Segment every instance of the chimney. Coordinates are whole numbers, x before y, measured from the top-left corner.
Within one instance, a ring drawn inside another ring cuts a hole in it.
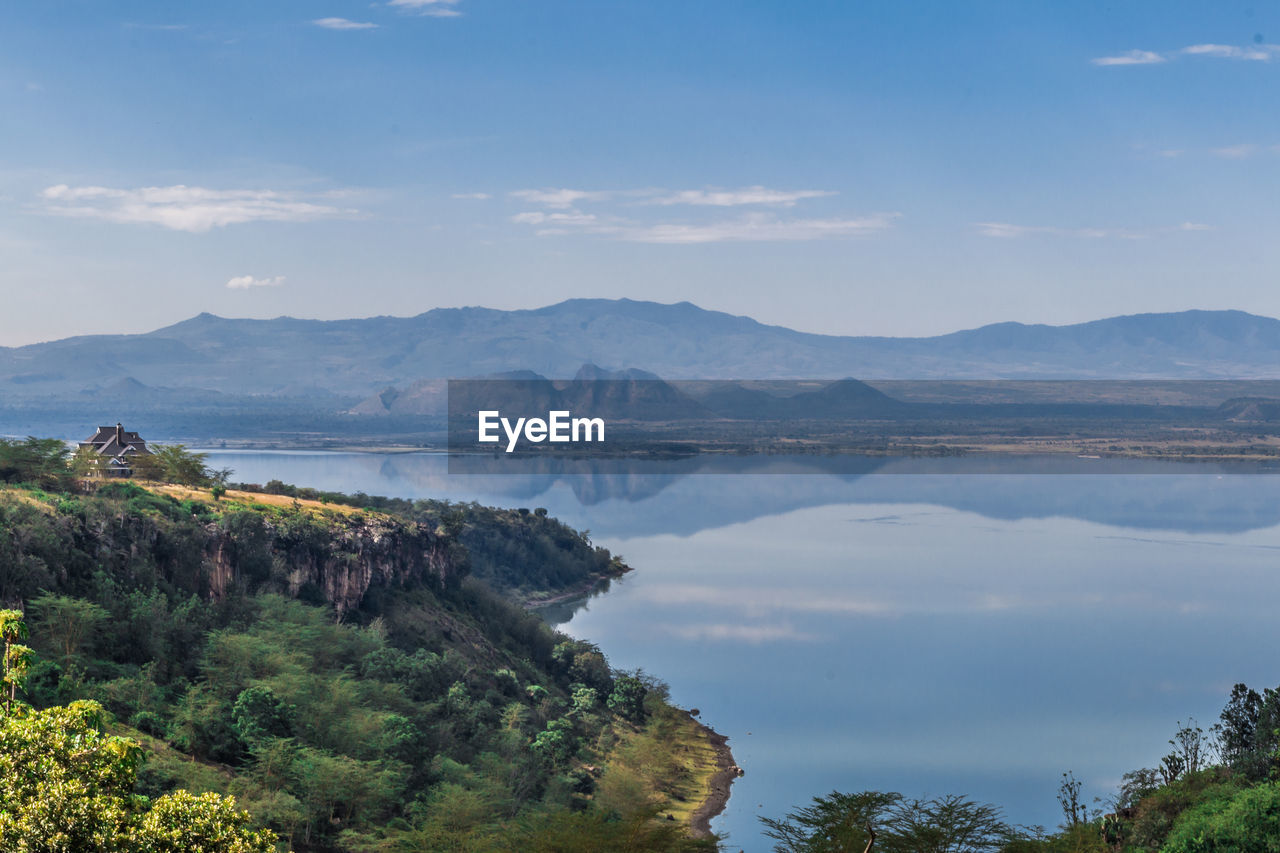
[[[116,440],[119,445],[124,446],[124,433],[122,423],[118,422],[116,426]]]

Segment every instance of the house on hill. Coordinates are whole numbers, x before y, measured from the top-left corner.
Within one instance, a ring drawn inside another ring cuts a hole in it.
[[[96,457],[96,465],[100,474],[109,477],[131,477],[133,470],[132,458],[141,455],[152,455],[146,444],[137,432],[125,431],[121,423],[117,423],[115,427],[100,426],[92,436],[78,445],[82,451],[91,451]]]

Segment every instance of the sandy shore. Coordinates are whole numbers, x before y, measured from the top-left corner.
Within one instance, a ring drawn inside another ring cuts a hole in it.
[[[691,818],[691,827],[694,837],[708,837],[711,833],[711,820],[724,811],[730,798],[732,782],[737,778],[737,767],[727,742],[728,738],[690,717],[705,734],[716,753],[716,770],[710,778],[707,792],[704,800],[694,811]]]

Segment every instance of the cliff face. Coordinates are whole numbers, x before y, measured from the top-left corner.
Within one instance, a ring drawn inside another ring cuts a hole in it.
[[[316,520],[289,519],[282,521],[256,516],[206,524],[205,568],[210,597],[223,599],[235,585],[252,584],[259,579],[257,567],[269,561],[271,574],[285,583],[289,594],[296,597],[306,588],[319,591],[334,607],[339,619],[359,605],[372,586],[407,587],[425,584],[441,588],[457,582],[464,570],[448,540],[419,525],[375,515],[359,514]]]

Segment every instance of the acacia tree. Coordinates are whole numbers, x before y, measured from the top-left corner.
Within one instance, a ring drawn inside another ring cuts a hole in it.
[[[764,835],[777,841],[774,849],[780,853],[859,853],[870,851],[878,836],[877,829],[891,819],[894,810],[904,798],[898,793],[867,791],[851,794],[834,791],[825,797],[815,797],[811,804],[789,813],[782,819],[760,818],[765,827]]]
[[[857,794],[834,792],[788,814],[782,819],[761,818],[767,837],[774,839],[776,853],[872,853],[873,849],[879,853],[993,853],[1021,835],[1003,820],[997,808],[954,795],[928,799],[905,799],[900,793],[865,791]]]
[[[128,458],[136,476],[142,479],[156,480],[195,487],[202,487],[225,484],[233,472],[229,469],[214,470],[207,465],[207,454],[188,450],[184,444],[163,445],[152,444],[152,454],[135,454]]]
[[[40,633],[48,635],[62,655],[64,663],[77,654],[83,644],[91,639],[110,614],[105,608],[88,600],[50,594],[45,594],[29,602],[33,619]]]

